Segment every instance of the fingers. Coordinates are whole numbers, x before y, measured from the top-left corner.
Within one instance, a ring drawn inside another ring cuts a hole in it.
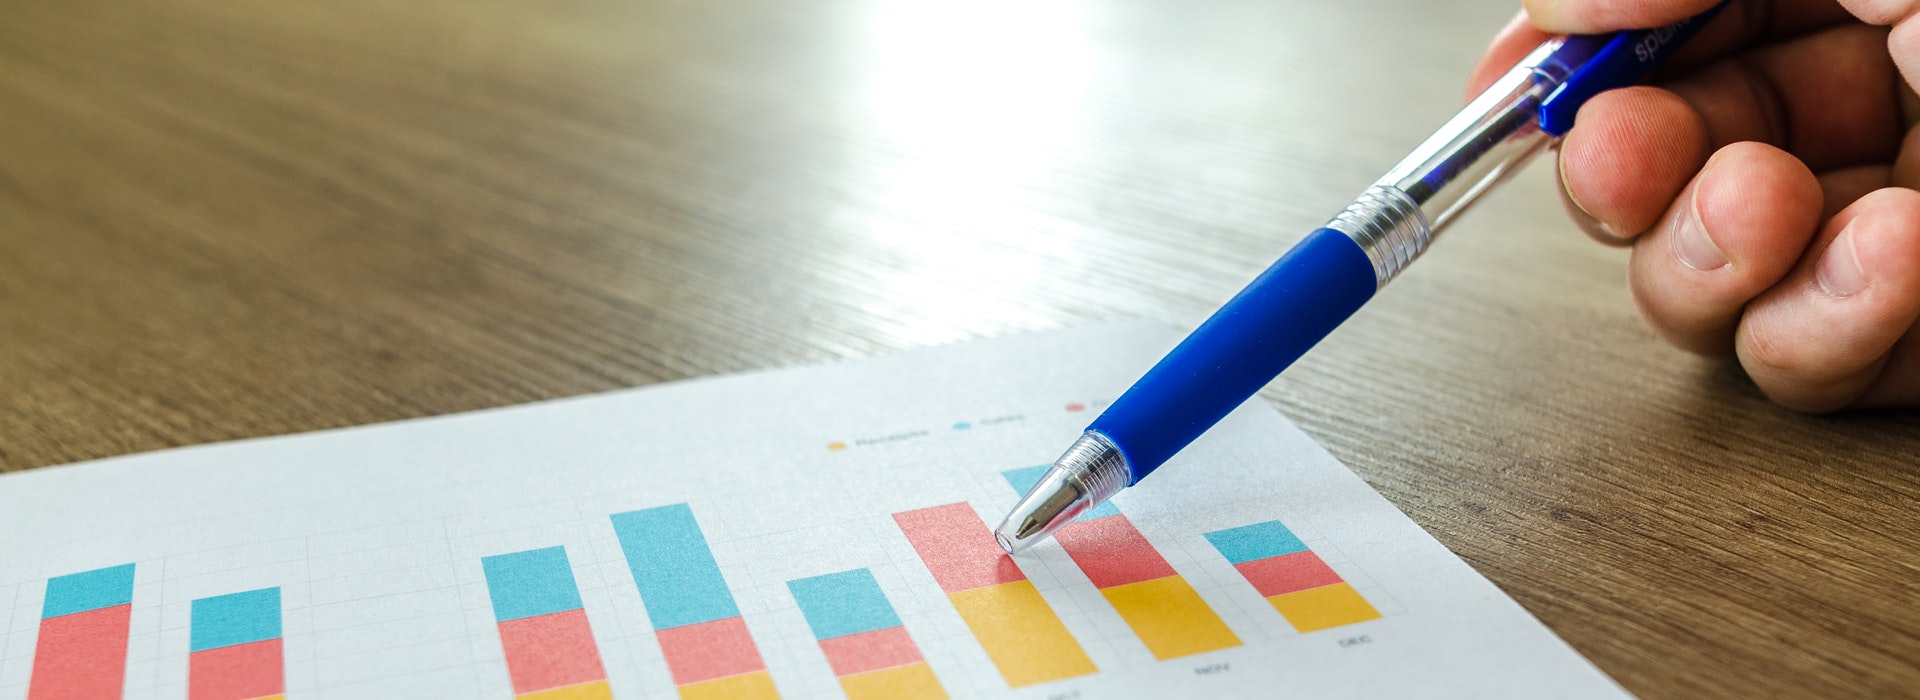
[[[1713,146],[1749,140],[1775,144],[1802,158],[1815,171],[1884,159],[1898,145],[1902,130],[1898,92],[1899,76],[1886,50],[1884,29],[1854,24],[1732,56],[1664,85],[1692,105],[1703,117]]]
[[[1915,326],[1894,347],[1874,384],[1849,407],[1856,408],[1905,407],[1920,405],[1920,325]]]
[[[1702,354],[1726,354],[1745,306],[1788,275],[1802,255],[1819,224],[1822,201],[1821,183],[1799,161],[1779,149],[1756,143],[1739,143],[1717,151],[1650,232],[1635,241],[1628,274],[1634,296],[1643,316],[1655,332],[1678,347]]]
[[[1867,165],[1820,173],[1818,177],[1823,194],[1823,204],[1820,219],[1824,220],[1835,215],[1858,199],[1873,191],[1893,185],[1891,167],[1884,165]]]
[[[1920,314],[1920,191],[1888,187],[1861,198],[1827,223],[1808,255],[1785,279],[1749,304],[1735,334],[1735,348],[1743,366],[1759,387],[1778,403],[1799,410],[1817,412],[1836,410],[1857,403],[1886,404],[1915,398],[1916,372],[1913,342],[1907,341]]]
[[[1644,87],[1605,92],[1584,105],[1560,149],[1561,182],[1573,219],[1594,238],[1617,243],[1650,228],[1713,149],[1747,140],[1779,145],[1804,161],[1810,169],[1823,172],[1868,163],[1883,163],[1902,138],[1897,78],[1874,27],[1857,26],[1832,30],[1723,60],[1670,85],[1671,92]],[[1911,166],[1920,180],[1920,162]],[[1855,187],[1855,195],[1872,190]]]
[[[1486,51],[1470,72],[1464,101],[1469,101],[1484,90],[1540,44],[1553,36],[1536,28],[1529,21],[1527,13],[1524,9],[1518,13],[1498,32]]]
[[[1698,14],[1717,4],[1718,0],[1524,0],[1523,4],[1536,25],[1546,31],[1556,33],[1597,33],[1624,29],[1656,27]]]
[[[1593,238],[1618,245],[1652,227],[1708,157],[1709,151],[1705,124],[1694,109],[1674,94],[1657,88],[1635,87],[1601,93],[1582,107],[1560,147],[1561,186],[1573,218]]]

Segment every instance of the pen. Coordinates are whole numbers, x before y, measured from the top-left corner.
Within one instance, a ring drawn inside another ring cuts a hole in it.
[[[1704,13],[1663,27],[1604,35],[1567,35],[1544,42],[1321,228],[1308,235],[1209,318],[1099,415],[997,527],[996,538],[1007,553],[1019,552],[1148,475],[1252,395],[1345,320],[1429,246],[1436,233],[1491,188],[1513,174],[1570,128],[1580,106],[1602,91],[1636,83],[1727,5],[1723,2]]]

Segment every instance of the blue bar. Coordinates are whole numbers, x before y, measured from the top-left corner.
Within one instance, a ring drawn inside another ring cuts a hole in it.
[[[1308,550],[1307,546],[1279,521],[1273,520],[1204,534],[1206,538],[1232,565]]]
[[[1045,474],[1051,465],[1036,466],[1003,471],[1003,476],[1018,494],[1024,495],[1032,489]],[[1109,500],[1075,518],[1074,522],[1089,520],[1120,514],[1117,508]]]
[[[492,605],[497,623],[582,608],[582,602],[564,548],[556,546],[546,548],[486,557],[482,560]]]
[[[788,585],[816,638],[822,641],[848,635],[901,626],[901,622],[868,568],[862,568],[826,575],[789,581]]]
[[[282,634],[281,596],[279,587],[262,589],[194,600],[191,606],[190,651],[196,652],[279,638]]]
[[[51,578],[48,582],[43,603],[43,619],[51,618],[131,603],[135,564],[126,564]]]
[[[655,629],[663,630],[738,616],[738,610],[708,545],[688,504],[683,503],[611,515],[611,520],[648,614]]]

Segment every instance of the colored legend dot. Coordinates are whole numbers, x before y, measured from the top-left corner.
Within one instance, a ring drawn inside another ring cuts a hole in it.
[[[842,451],[847,448],[847,444],[843,442],[832,442],[827,445],[827,449],[831,451]]]
[[[972,427],[970,423],[962,421],[954,423],[952,427],[955,430],[967,430]]]
[[[1066,404],[1065,409],[1068,412],[1079,412],[1083,411],[1085,407],[1082,403],[1075,402]]]

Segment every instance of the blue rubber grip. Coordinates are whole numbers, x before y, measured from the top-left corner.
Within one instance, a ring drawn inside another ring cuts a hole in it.
[[[1361,247],[1343,233],[1325,227],[1310,234],[1227,303],[1133,385],[1088,427],[1110,439],[1126,458],[1135,484],[1262,388],[1369,300],[1378,287],[1373,265]]]

